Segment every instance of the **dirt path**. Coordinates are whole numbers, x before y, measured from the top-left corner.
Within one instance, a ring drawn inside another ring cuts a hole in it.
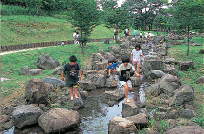
[[[1,52],[0,55],[4,55],[9,54],[20,52],[33,50],[40,49],[49,48],[47,47],[37,47],[39,48],[35,48],[25,49],[12,51]],[[49,46],[52,47],[58,47],[56,46]]]

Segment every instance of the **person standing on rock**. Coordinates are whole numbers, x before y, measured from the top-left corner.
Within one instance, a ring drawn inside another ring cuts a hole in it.
[[[142,42],[142,31],[140,34],[140,39]]]
[[[136,41],[136,35],[137,33],[136,28],[133,32],[133,34]]]
[[[141,77],[141,75],[135,71],[135,67],[130,64],[129,62],[130,60],[128,56],[124,56],[120,59],[122,59],[122,63],[119,67],[117,71],[118,73],[119,71],[120,77],[119,76],[120,84],[123,88],[124,93],[126,98],[126,102],[128,102],[129,104],[130,100],[128,98],[128,90],[130,90],[131,92],[132,88],[132,84],[130,78],[131,76],[131,72],[135,74],[136,76]]]
[[[77,88],[79,84],[79,80],[81,79],[81,73],[79,65],[77,62],[77,60],[76,56],[73,55],[69,57],[69,63],[68,63],[65,65],[63,70],[61,74],[61,80],[64,81],[64,73],[67,72],[66,86],[69,87],[70,94],[71,98],[72,101],[73,99],[73,90],[74,88],[74,92],[75,98],[78,98],[77,94],[78,90],[77,92],[78,89]]]
[[[139,73],[141,61],[140,57],[141,55],[144,59],[145,61],[145,57],[142,53],[142,52],[140,44],[137,44],[135,47],[135,49],[133,49],[130,56],[130,60],[136,69],[137,69],[137,73]]]
[[[77,31],[75,31],[73,35],[74,43],[75,45],[77,41],[77,39],[76,34],[77,36]]]
[[[117,29],[114,29],[114,39],[117,44],[118,37],[118,33]]]

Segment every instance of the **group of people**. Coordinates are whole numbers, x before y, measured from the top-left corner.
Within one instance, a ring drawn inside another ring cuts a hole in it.
[[[141,47],[139,44],[135,46],[135,49],[133,49],[130,55],[130,57],[128,56],[122,56],[121,61],[122,59],[122,64],[117,68],[118,63],[119,62],[113,59],[108,61],[108,67],[103,71],[106,72],[107,72],[109,77],[113,76],[112,77],[114,78],[114,76],[117,76],[116,74],[119,73],[119,79],[120,85],[118,85],[123,87],[123,90],[126,98],[126,102],[130,102],[130,100],[128,98],[128,90],[131,91],[132,89],[132,84],[130,78],[130,77],[134,75],[138,77],[141,77],[140,73],[139,75],[141,61],[140,57],[142,56],[145,59],[144,55],[142,53]],[[131,60],[132,64],[129,63]],[[116,79],[116,77],[115,78]]]
[[[138,77],[142,77],[141,76],[139,73],[141,61],[140,57],[142,56],[145,60],[144,54],[143,56],[142,51],[140,46],[139,44],[135,46],[135,49],[133,49],[130,55],[131,56],[122,56],[121,61],[122,59],[122,63],[118,68],[118,61],[117,61],[113,59],[108,61],[108,67],[103,71],[108,73],[108,77],[111,77],[116,79],[115,75],[119,74],[119,81],[120,85],[123,89],[126,98],[126,102],[130,102],[130,100],[128,98],[128,90],[132,91],[132,84],[130,78],[130,77],[134,75]],[[64,81],[64,76],[65,72],[67,74],[66,85],[69,89],[71,100],[73,100],[73,99],[75,95],[75,98],[78,98],[77,94],[78,90],[77,88],[79,84],[79,80],[81,80],[81,71],[78,63],[77,62],[77,57],[74,55],[73,55],[69,57],[69,62],[65,65],[63,70],[61,74],[61,80]],[[131,60],[132,64],[129,63]],[[74,91],[74,96],[73,95],[73,89]]]
[[[73,35],[74,43],[75,44],[79,44],[79,40],[80,36],[79,38],[79,32],[77,31],[75,31]]]

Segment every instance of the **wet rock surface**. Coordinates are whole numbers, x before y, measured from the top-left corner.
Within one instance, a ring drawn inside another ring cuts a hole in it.
[[[37,78],[34,78],[30,80],[26,86],[25,91],[25,97],[27,101],[27,102],[31,103],[44,104],[48,104],[49,99],[48,96],[49,90],[50,92],[53,88],[53,86],[49,84],[43,82],[41,79]]]
[[[76,128],[78,125],[80,121],[79,114],[77,111],[69,110],[61,108],[54,108],[56,109],[52,109],[44,113],[39,117],[38,122],[39,126],[47,133],[60,132],[65,131],[67,129],[72,128]]]
[[[111,134],[118,134],[129,133],[133,133],[137,134],[138,133],[137,129],[134,124],[134,122],[121,117],[115,117],[109,121],[108,128],[108,133]]]
[[[14,126],[16,126],[18,128],[22,128],[26,126],[37,124],[39,116],[44,112],[38,107],[35,107],[31,105],[23,105],[18,107],[13,111],[12,115],[12,119]]]

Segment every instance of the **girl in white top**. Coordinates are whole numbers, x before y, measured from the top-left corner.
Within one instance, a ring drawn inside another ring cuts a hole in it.
[[[138,43],[135,47],[135,49],[133,49],[131,53],[130,60],[134,66],[137,70],[137,73],[139,73],[140,67],[140,61],[141,61],[140,57],[141,55],[144,59],[145,61],[145,58],[143,54],[142,53],[141,47]]]

